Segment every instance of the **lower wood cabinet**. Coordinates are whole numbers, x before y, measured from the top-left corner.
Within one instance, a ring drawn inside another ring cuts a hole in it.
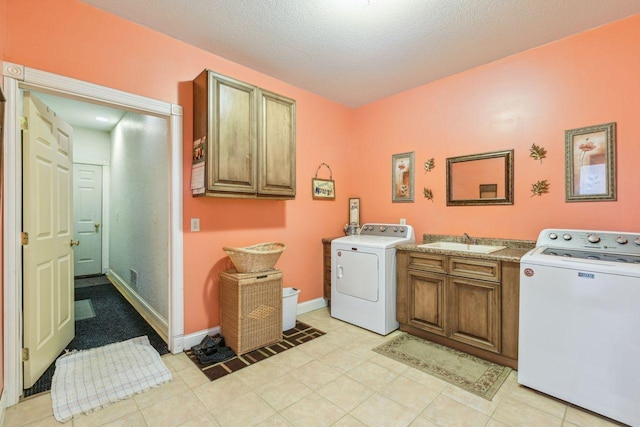
[[[330,305],[331,297],[331,240],[323,240],[323,281],[324,297],[328,305]]]
[[[518,302],[519,298],[519,263],[469,258],[403,250],[397,250],[397,313],[400,329],[422,337],[510,367],[517,368]]]

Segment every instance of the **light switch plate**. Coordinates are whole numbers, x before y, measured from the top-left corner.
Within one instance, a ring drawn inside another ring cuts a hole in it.
[[[200,230],[200,219],[198,218],[191,218],[191,232],[199,232]]]

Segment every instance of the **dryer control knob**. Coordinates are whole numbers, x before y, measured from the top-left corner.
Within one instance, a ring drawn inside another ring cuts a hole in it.
[[[386,229],[386,227],[384,226],[380,226],[379,228],[381,232],[384,232]]]
[[[558,237],[556,233],[551,233],[550,232],[549,237],[551,240],[556,240]]]
[[[405,228],[403,227],[401,227],[400,230],[400,232],[405,232]]]
[[[568,241],[572,239],[572,236],[569,234],[564,234],[563,237],[564,240]]]
[[[592,233],[587,236],[587,240],[591,243],[597,243],[601,241],[600,237],[595,234]]]
[[[628,243],[628,241],[625,237],[621,236],[620,236],[616,238],[616,242],[623,245]]]
[[[636,238],[635,240],[634,238],[634,244],[638,245],[639,247],[640,245],[640,238]]]
[[[398,232],[398,227],[394,227],[393,230],[394,232]]]

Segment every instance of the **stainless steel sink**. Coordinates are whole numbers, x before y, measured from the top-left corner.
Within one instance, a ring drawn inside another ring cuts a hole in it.
[[[476,244],[472,244],[453,242],[435,242],[431,243],[418,245],[419,248],[427,248],[463,252],[478,253],[487,254],[495,252],[506,248],[506,246],[482,245]]]

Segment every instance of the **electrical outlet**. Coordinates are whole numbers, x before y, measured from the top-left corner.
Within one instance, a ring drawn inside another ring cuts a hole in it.
[[[191,218],[191,232],[199,232],[200,230],[200,219],[198,218]]]
[[[400,224],[402,225],[406,225],[406,219],[404,218],[400,218]]]

